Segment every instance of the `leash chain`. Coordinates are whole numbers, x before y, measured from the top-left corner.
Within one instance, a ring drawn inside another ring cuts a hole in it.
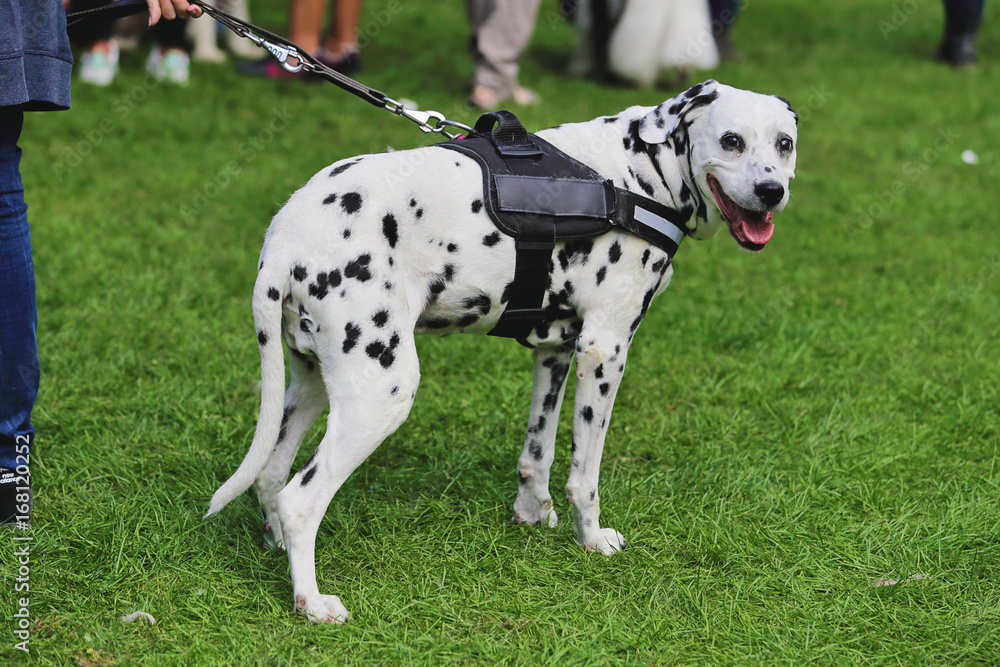
[[[283,69],[291,73],[307,72],[322,78],[376,106],[408,119],[416,124],[424,133],[437,133],[454,140],[458,135],[447,130],[452,127],[467,133],[473,132],[472,128],[464,124],[446,119],[440,112],[429,110],[425,111],[409,108],[379,91],[364,85],[332,69],[293,43],[275,34],[232,16],[201,0],[189,0],[191,4],[200,7],[204,12],[239,36],[250,40],[257,46],[265,49],[276,59]]]

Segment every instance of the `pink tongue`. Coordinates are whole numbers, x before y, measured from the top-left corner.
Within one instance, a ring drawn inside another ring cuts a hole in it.
[[[764,245],[770,241],[774,232],[774,225],[769,222],[770,217],[770,213],[764,218],[755,220],[747,219],[742,219],[742,227],[744,235],[750,242],[760,245]]]

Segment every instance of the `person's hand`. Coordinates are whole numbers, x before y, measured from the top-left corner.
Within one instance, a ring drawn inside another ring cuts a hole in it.
[[[189,17],[196,18],[202,15],[202,11],[200,7],[189,4],[187,0],[146,0],[149,10],[149,25],[153,25],[157,23],[161,17],[170,20],[177,18],[185,18]]]

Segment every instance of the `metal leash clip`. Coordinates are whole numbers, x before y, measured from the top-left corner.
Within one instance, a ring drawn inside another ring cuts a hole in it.
[[[428,133],[439,133],[450,139],[455,139],[458,135],[446,131],[446,127],[456,127],[471,133],[472,128],[457,122],[448,120],[439,112],[431,110],[425,111],[407,108],[399,102],[387,97],[385,101],[385,108],[395,114],[400,115],[416,123],[421,131]],[[434,123],[430,124],[433,119]]]
[[[291,73],[297,73],[306,68],[307,62],[299,55],[298,51],[294,48],[272,43],[258,36],[246,29],[244,36],[249,39],[256,45],[269,51],[276,59],[283,69]],[[292,64],[288,62],[289,57],[293,58],[297,64]]]

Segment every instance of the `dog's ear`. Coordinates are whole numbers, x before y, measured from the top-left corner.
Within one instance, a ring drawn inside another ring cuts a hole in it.
[[[799,118],[797,113],[793,110],[791,105],[789,101],[785,98],[780,96],[773,96],[782,102],[787,106],[788,110],[792,115],[794,119],[795,124],[797,127]]]
[[[719,95],[719,84],[714,80],[707,80],[694,86],[661,104],[642,118],[639,125],[639,138],[647,144],[661,144],[683,123],[688,123],[707,111],[708,107]]]

